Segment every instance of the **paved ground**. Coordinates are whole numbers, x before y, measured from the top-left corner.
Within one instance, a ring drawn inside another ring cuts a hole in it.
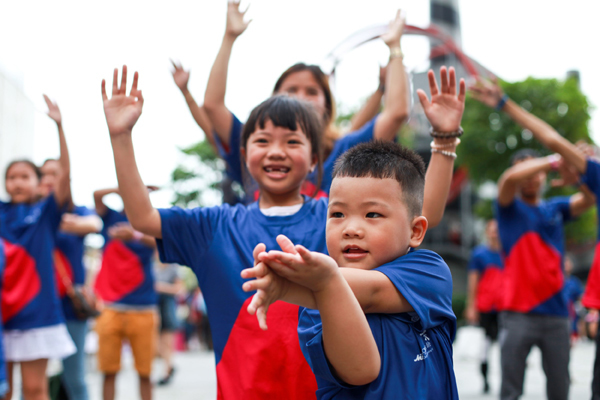
[[[214,355],[203,350],[176,354],[175,361],[177,371],[172,384],[166,387],[155,387],[155,398],[157,400],[214,400],[216,396],[214,364]],[[480,336],[477,331],[469,330],[459,331],[455,345],[455,371],[461,400],[497,399],[500,380],[499,371],[499,354],[497,345],[492,348],[490,366],[492,393],[485,396],[481,394],[482,383],[479,373],[479,364],[478,357]],[[590,398],[590,387],[595,350],[593,342],[580,342],[573,348],[570,367],[572,379],[570,400],[586,400]],[[528,359],[525,393],[521,400],[545,400],[545,378],[542,371],[539,351],[534,349]],[[124,354],[123,370],[118,378],[117,400],[131,400],[137,398],[137,379],[129,354]],[[87,378],[89,386],[91,400],[101,400],[101,377],[95,370],[94,359],[90,358]],[[161,362],[156,360],[155,369],[157,378],[162,367]]]

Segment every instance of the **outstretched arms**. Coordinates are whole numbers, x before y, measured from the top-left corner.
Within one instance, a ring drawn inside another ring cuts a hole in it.
[[[231,113],[225,105],[225,97],[229,62],[233,45],[238,36],[242,34],[247,28],[250,21],[244,21],[244,16],[246,11],[242,12],[239,9],[239,2],[234,2],[230,1],[228,4],[226,30],[222,43],[210,73],[206,89],[204,101],[204,107],[211,122],[214,130],[223,144],[229,147],[229,138],[232,121]]]
[[[120,194],[122,198],[127,216],[134,229],[156,238],[162,238],[160,213],[151,204],[147,189],[142,180],[136,164],[131,135],[133,127],[141,115],[143,103],[142,91],[138,89],[138,72],[135,73],[129,97],[126,93],[127,67],[123,66],[121,85],[118,84],[118,70],[114,69],[112,91],[112,97],[109,99],[106,93],[106,82],[102,80],[102,93],[105,115],[111,139]]]
[[[405,20],[398,9],[395,19],[390,23],[388,31],[380,37],[390,49],[390,60],[388,64],[385,83],[386,93],[384,100],[384,108],[380,116],[378,117],[374,127],[374,139],[394,140],[399,129],[408,117],[409,112],[408,107],[409,103],[408,90],[408,84],[403,63],[403,57],[400,45],[400,41],[404,28]]]
[[[173,78],[175,83],[182,93],[185,99],[189,109],[194,119],[204,133],[207,139],[213,148],[216,148],[212,125],[204,107],[198,105],[187,87],[190,75],[189,71],[184,70],[180,63],[178,64],[171,60],[174,69],[172,72]]]
[[[434,73],[431,69],[428,73],[431,97],[430,102],[422,88],[417,91],[421,104],[433,130],[440,133],[449,132],[455,132],[459,129],[463,113],[466,93],[466,88],[464,80],[460,79],[458,94],[456,88],[456,73],[452,66],[447,73],[446,67],[440,67],[441,89],[438,88]],[[427,218],[430,228],[437,226],[442,219],[452,178],[455,156],[448,155],[454,153],[459,142],[456,138],[434,138],[432,145],[432,152],[430,162],[426,173],[423,208],[423,215]],[[440,149],[448,154],[438,151],[434,152],[435,148]]]
[[[351,120],[350,132],[353,132],[359,129],[373,118],[379,113],[381,105],[381,101],[383,97],[385,89],[385,86],[387,66],[385,67],[380,67],[379,81],[379,85],[377,89],[367,100],[367,101],[359,111],[355,113]]]
[[[470,87],[471,92],[474,98],[486,105],[493,108],[499,107],[519,125],[531,131],[534,137],[550,150],[561,155],[568,163],[573,165],[577,169],[579,173],[585,173],[587,165],[585,156],[577,147],[562,136],[547,123],[522,108],[504,94],[496,79],[492,81],[486,81],[480,78],[476,84]]]
[[[59,136],[60,156],[59,161],[61,172],[54,195],[58,205],[62,206],[68,203],[72,204],[70,181],[70,159],[67,145],[62,123],[62,118],[60,110],[57,104],[53,102],[45,95],[43,95],[48,108],[48,116],[56,122]]]

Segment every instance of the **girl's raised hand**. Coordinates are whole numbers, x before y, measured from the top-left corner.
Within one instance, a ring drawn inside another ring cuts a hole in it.
[[[249,7],[247,7],[245,11],[241,12],[239,8],[241,3],[238,1],[228,1],[227,17],[226,26],[226,35],[236,38],[244,32],[252,20],[245,21],[244,17]]]
[[[403,33],[404,28],[405,24],[405,16],[401,14],[401,10],[398,10],[396,14],[395,19],[390,22],[388,28],[387,32],[381,35],[380,37],[388,47],[392,48],[396,47],[400,47],[400,40]]]
[[[174,68],[172,72],[173,78],[176,84],[181,91],[187,89],[187,85],[189,80],[190,75],[190,71],[185,71],[181,65],[176,63],[172,59],[171,62]]]
[[[453,132],[459,129],[464,109],[466,89],[464,78],[460,80],[458,96],[456,90],[456,74],[454,68],[450,67],[449,72],[445,66],[440,67],[441,83],[441,90],[439,89],[436,81],[434,72],[430,69],[428,73],[431,97],[430,102],[425,92],[421,89],[417,90],[418,95],[426,116],[434,130],[438,132]]]
[[[59,108],[57,104],[56,103],[51,101],[48,96],[44,94],[43,96],[48,108],[48,110],[47,115],[53,120],[54,120],[57,125],[61,125],[62,121],[61,113]]]
[[[122,72],[121,83],[119,87],[118,82],[118,69],[114,68],[112,91],[112,96],[109,100],[106,93],[106,82],[102,79],[102,95],[105,115],[110,135],[114,137],[124,134],[130,133],[133,127],[139,118],[142,112],[143,101],[142,92],[137,88],[138,82],[138,73],[135,71],[132,87],[129,96],[126,94],[127,72],[127,68],[124,64]]]
[[[490,81],[478,77],[475,84],[469,86],[469,90],[471,94],[475,99],[488,106],[494,108],[498,105],[503,96],[503,92],[498,83],[497,78],[493,77]]]

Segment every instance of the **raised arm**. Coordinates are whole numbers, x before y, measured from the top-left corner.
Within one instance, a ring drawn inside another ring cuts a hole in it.
[[[498,182],[498,204],[501,206],[508,206],[513,202],[518,190],[520,184],[525,180],[539,173],[547,173],[552,170],[555,155],[551,155],[551,156],[527,159],[514,165],[505,171],[501,176]]]
[[[228,69],[232,49],[235,41],[246,29],[250,21],[244,21],[244,13],[239,10],[239,2],[228,1],[226,29],[222,43],[210,73],[206,89],[204,101],[204,107],[214,130],[223,144],[229,147],[229,138],[232,121],[232,116],[225,104],[225,98]]]
[[[423,212],[429,223],[429,228],[437,226],[441,220],[443,216],[451,183],[456,152],[456,147],[460,142],[457,137],[444,138],[443,136],[448,134],[451,136],[459,130],[464,108],[466,89],[464,80],[460,79],[458,94],[456,87],[456,73],[452,66],[447,74],[446,67],[440,67],[441,86],[439,90],[433,71],[428,72],[431,97],[431,102],[420,88],[417,93],[425,113],[431,125],[433,138],[431,158],[426,172],[424,193]]]
[[[380,67],[379,81],[379,85],[377,89],[367,100],[367,101],[359,111],[355,113],[351,120],[350,132],[353,132],[359,129],[373,118],[379,113],[381,106],[381,101],[383,97],[385,89],[386,71],[388,67]]]
[[[61,171],[54,195],[58,205],[62,206],[66,204],[72,204],[72,199],[70,183],[70,159],[67,145],[62,123],[62,118],[60,110],[57,104],[53,102],[45,95],[43,95],[45,101],[48,107],[48,116],[55,121],[58,130],[60,151],[60,156],[58,161],[60,165]]]
[[[112,145],[120,193],[128,219],[134,229],[156,238],[162,238],[161,227],[161,219],[158,211],[152,205],[150,201],[148,191],[142,180],[136,163],[132,140],[132,129],[141,115],[143,103],[142,91],[137,89],[139,73],[135,72],[130,95],[126,95],[127,67],[123,65],[122,77],[120,87],[118,83],[118,69],[114,69],[112,91],[112,96],[109,100],[105,90],[106,82],[102,80],[102,94],[105,114]]]
[[[119,188],[108,188],[106,189],[101,189],[94,191],[93,195],[94,199],[96,214],[101,217],[105,216],[108,211],[108,208],[103,201],[103,199],[106,195],[114,193],[119,193]]]
[[[189,71],[184,70],[180,63],[178,64],[171,60],[174,69],[172,72],[173,78],[175,83],[180,90],[184,97],[187,105],[194,119],[204,133],[211,146],[216,150],[216,145],[213,133],[212,125],[204,107],[198,105],[188,88],[188,83],[190,75]]]
[[[499,85],[496,79],[492,81],[486,81],[480,78],[476,84],[469,88],[474,98],[486,105],[490,107],[498,109],[498,107],[522,127],[531,131],[534,137],[550,150],[559,154],[567,161],[571,164],[581,173],[585,173],[587,166],[587,162],[584,154],[574,144],[570,142],[544,121],[525,110],[505,95]]]
[[[394,140],[402,124],[407,120],[409,114],[408,105],[409,107],[408,84],[403,63],[403,56],[400,45],[400,41],[404,28],[405,20],[398,9],[395,19],[390,23],[388,31],[381,38],[389,48],[390,52],[390,58],[387,69],[385,86],[386,92],[383,111],[377,119],[374,128],[374,138],[391,141]]]

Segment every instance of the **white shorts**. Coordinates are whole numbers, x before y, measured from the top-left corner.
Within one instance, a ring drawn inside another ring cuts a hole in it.
[[[5,330],[3,334],[3,342],[6,362],[18,362],[31,361],[41,359],[62,359],[76,353],[76,348],[66,328],[66,324],[62,324],[26,330]]]

